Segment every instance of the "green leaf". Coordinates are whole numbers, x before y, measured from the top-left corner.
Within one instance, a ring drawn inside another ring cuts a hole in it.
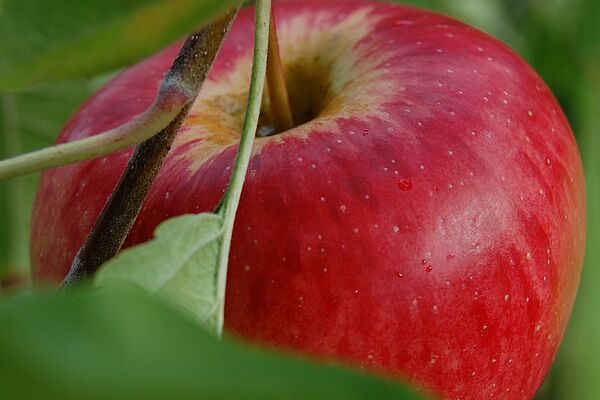
[[[163,47],[215,17],[234,4],[235,0],[86,0],[38,0],[34,1],[2,0],[0,6],[0,90],[19,90],[38,82],[72,78],[86,77],[135,62]]]
[[[217,293],[216,285],[219,248],[223,232],[223,221],[220,216],[213,214],[201,214],[197,215],[187,215],[171,219],[160,225],[155,232],[155,239],[147,243],[122,252],[119,256],[106,264],[96,275],[96,284],[100,286],[122,282],[132,282],[151,292],[162,296],[188,311],[211,331],[216,331],[217,313],[224,298]]]
[[[416,395],[399,385],[339,368],[314,364],[244,346],[232,340],[219,341],[170,307],[136,290],[123,288],[93,291],[76,290],[59,294],[38,294],[0,302],[0,389],[0,399],[78,399],[101,400],[124,399],[209,399],[213,400],[238,399],[304,400],[417,399]]]
[[[97,274],[96,283],[102,285],[117,281],[127,281],[135,283],[151,292],[160,294],[175,304],[189,311],[210,330],[218,336],[222,335],[224,320],[224,304],[230,243],[237,209],[247,171],[260,112],[261,99],[265,81],[271,0],[259,0],[257,5],[254,53],[249,97],[242,135],[230,182],[218,213],[179,217],[165,223],[157,230],[155,240],[123,253],[104,266]]]

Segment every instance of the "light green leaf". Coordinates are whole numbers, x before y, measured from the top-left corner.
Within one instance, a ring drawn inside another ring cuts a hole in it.
[[[159,300],[131,287],[114,289],[80,290],[50,294],[37,294],[0,302],[0,378],[0,399],[39,399],[50,400],[185,399],[304,400],[415,399],[420,398],[399,385],[339,368],[315,364],[244,346],[230,339],[218,340]]]
[[[34,1],[2,0],[0,6],[0,90],[19,90],[38,82],[71,78],[86,77],[135,62],[172,42],[214,18],[237,2],[233,0],[74,0],[38,0]]]
[[[271,0],[259,0],[257,5],[254,54],[248,106],[245,117],[242,135],[231,178],[221,206],[216,214],[205,214],[181,217],[168,221],[158,228],[155,240],[124,252],[101,268],[96,277],[96,284],[101,285],[117,281],[125,281],[134,282],[152,292],[160,294],[175,304],[188,310],[211,331],[221,337],[224,323],[224,303],[229,252],[235,217],[247,171],[259,118],[261,101],[265,80]]]
[[[150,292],[161,295],[172,302],[188,311],[211,331],[215,331],[218,318],[216,314],[223,299],[216,291],[217,269],[220,243],[223,232],[223,219],[217,214],[187,215],[171,219],[160,225],[155,232],[155,239],[147,243],[122,252],[119,256],[106,264],[96,275],[96,285],[104,285],[125,282],[133,282]]]

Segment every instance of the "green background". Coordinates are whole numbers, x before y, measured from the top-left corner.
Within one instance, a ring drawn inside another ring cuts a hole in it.
[[[600,161],[593,155],[600,151],[600,2],[596,0],[415,0],[407,2],[449,14],[474,25],[506,42],[529,61],[552,88],[569,117],[579,142],[587,176],[588,204],[588,247],[580,291],[571,322],[552,371],[538,397],[542,399],[600,399],[600,273],[596,266],[600,260],[600,248],[595,245],[600,237]],[[0,95],[0,159],[49,145],[73,110],[107,78],[103,76],[92,79],[45,84],[24,92]],[[0,183],[0,280],[28,279],[28,231],[31,207],[37,176],[29,176]]]

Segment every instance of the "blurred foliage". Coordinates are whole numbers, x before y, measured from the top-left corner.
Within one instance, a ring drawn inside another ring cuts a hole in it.
[[[0,302],[0,320],[11,322],[0,325],[0,399],[95,399],[99,400],[124,399],[200,399],[223,400],[233,399],[260,400],[342,399],[346,400],[373,399],[417,400],[417,396],[396,384],[330,366],[316,365],[240,344],[230,339],[220,341],[175,310],[133,287],[96,291],[80,290],[73,293],[31,295]]]
[[[0,158],[5,158],[45,147],[52,143],[68,117],[91,92],[93,85],[89,82],[65,82],[42,86],[27,92],[16,94],[0,94]],[[27,274],[29,265],[28,248],[29,221],[38,175],[31,175],[8,181],[0,182],[0,277],[3,273],[20,274]]]
[[[200,2],[193,0],[105,0],[101,2],[94,0],[62,0],[57,4],[56,0],[23,1],[19,0],[2,0],[0,9],[0,90],[20,90],[35,83],[51,80],[85,77],[129,64],[149,55],[218,15],[232,5],[236,0],[204,0]],[[103,51],[109,42],[111,51]]]
[[[600,2],[595,0],[405,0],[405,2],[440,11],[474,25],[506,42],[529,61],[554,91],[570,119],[579,142],[585,166],[588,185],[588,249],[580,290],[571,322],[552,372],[538,397],[545,400],[564,399],[600,399],[600,295],[600,246],[595,245],[600,239],[600,159],[597,155],[600,151]],[[98,84],[94,81],[75,81],[42,86],[24,93],[0,95],[0,157],[3,158],[50,144],[69,114]],[[28,264],[28,233],[29,217],[36,180],[35,176],[0,183],[0,276],[26,273]]]

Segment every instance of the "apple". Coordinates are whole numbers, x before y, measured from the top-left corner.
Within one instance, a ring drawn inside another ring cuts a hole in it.
[[[303,353],[327,362],[341,362],[382,375],[408,379],[440,397],[450,399],[529,399],[541,384],[556,353],[574,301],[584,253],[585,231],[584,179],[577,146],[565,115],[547,86],[522,59],[500,42],[461,22],[420,9],[371,1],[291,1],[276,2],[279,41],[296,127],[276,134],[270,128],[268,95],[264,101],[260,132],[269,136],[257,138],[237,218],[231,251],[226,303],[226,332],[252,342]],[[227,185],[239,138],[249,84],[252,45],[253,9],[241,10],[198,100],[191,110],[127,240],[126,247],[149,240],[157,224],[175,215],[213,210]],[[106,157],[48,171],[40,180],[33,220],[31,249],[34,278],[41,282],[60,282],[118,179],[132,150],[123,151]],[[85,137],[127,122],[149,106],[178,49],[175,45],[121,73],[77,110],[60,135],[59,143]]]

